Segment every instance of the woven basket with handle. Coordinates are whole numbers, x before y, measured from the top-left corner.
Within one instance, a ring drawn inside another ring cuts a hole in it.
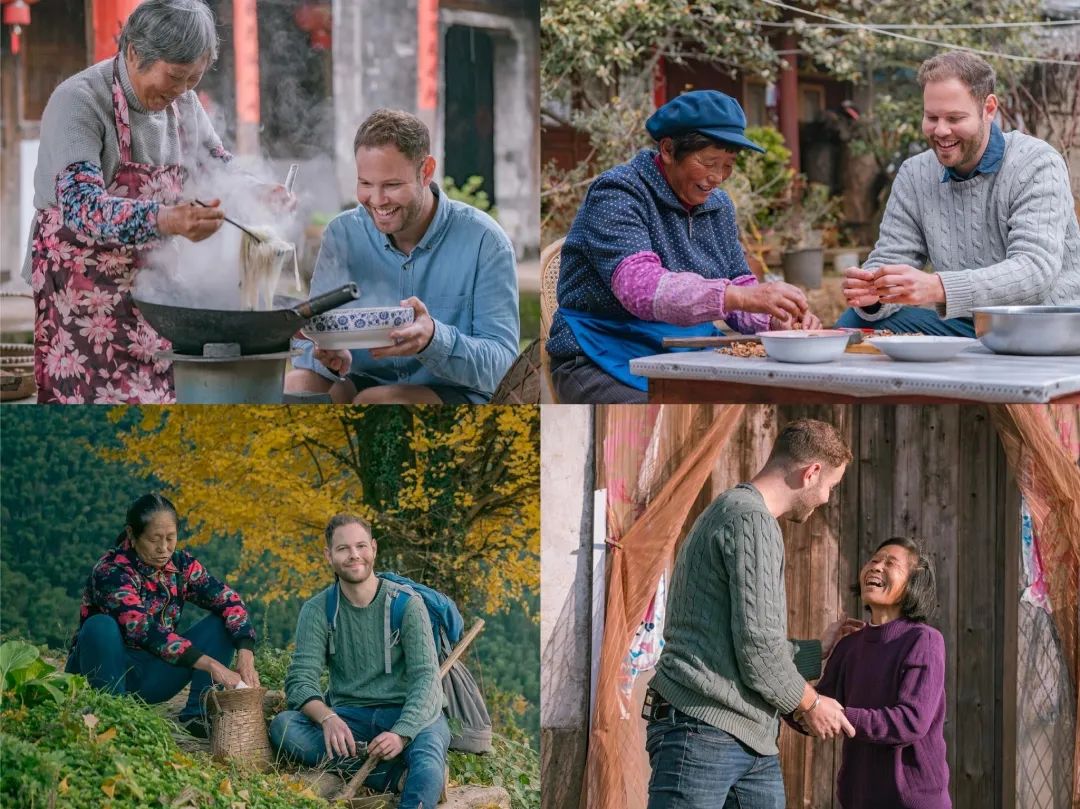
[[[263,699],[268,689],[251,687],[242,689],[224,690],[211,689],[207,694],[207,705],[210,723],[210,753],[216,759],[222,761],[226,760],[247,765],[260,770],[268,767],[272,757],[266,722],[263,713]]]

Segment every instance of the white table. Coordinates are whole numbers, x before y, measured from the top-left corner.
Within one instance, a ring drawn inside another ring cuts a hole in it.
[[[978,344],[943,362],[900,362],[883,355],[846,353],[836,361],[816,364],[783,363],[767,358],[747,358],[725,355],[714,349],[656,355],[630,361],[631,372],[649,378],[649,401],[665,402],[786,403],[905,403],[909,402],[964,403],[1013,403],[1080,402],[1080,357],[1043,357],[998,355]]]

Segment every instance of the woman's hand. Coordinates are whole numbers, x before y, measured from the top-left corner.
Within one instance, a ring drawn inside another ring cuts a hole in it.
[[[220,199],[215,199],[210,201],[206,207],[192,203],[159,207],[157,219],[157,231],[165,236],[177,235],[185,237],[194,242],[200,241],[209,237],[219,229],[224,221],[224,214],[220,209]]]
[[[249,649],[240,649],[237,653],[237,661],[235,670],[246,685],[253,687],[260,687],[260,682],[259,677],[254,665],[254,657],[253,652]]]
[[[773,317],[770,320],[770,328],[777,330],[787,330],[791,329],[810,330],[815,330],[823,327],[819,318],[811,312],[807,310],[800,320],[780,319]]]
[[[865,621],[849,618],[843,611],[839,618],[828,626],[822,637],[822,658],[828,658],[840,639],[860,630],[865,626]]]
[[[241,681],[241,676],[237,672],[233,671],[216,660],[204,654],[195,662],[193,668],[207,672],[210,674],[212,682],[223,685],[231,689],[236,688]]]
[[[724,307],[729,313],[735,310],[768,314],[780,321],[801,321],[809,309],[804,293],[798,287],[782,282],[771,282],[739,286],[731,283],[726,287]]]

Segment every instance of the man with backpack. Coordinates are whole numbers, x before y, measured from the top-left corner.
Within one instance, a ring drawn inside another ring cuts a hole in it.
[[[325,556],[337,578],[334,584],[303,604],[298,621],[295,652],[286,675],[285,690],[289,708],[271,722],[270,737],[275,750],[311,768],[328,759],[347,768],[367,744],[367,754],[382,761],[366,783],[380,790],[397,781],[403,766],[408,768],[399,804],[400,809],[435,808],[444,784],[450,729],[442,711],[444,699],[432,627],[424,599],[413,590],[374,573],[377,545],[368,522],[350,514],[337,514],[325,528]],[[329,687],[325,695],[320,688],[320,676],[329,669]]]

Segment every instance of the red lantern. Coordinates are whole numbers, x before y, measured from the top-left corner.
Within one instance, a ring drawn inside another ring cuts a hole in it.
[[[21,38],[22,26],[29,25],[31,20],[30,6],[38,0],[0,0],[3,6],[2,13],[2,24],[12,25],[11,36],[11,54],[18,54],[21,49]]]
[[[309,35],[309,44],[315,50],[329,50],[331,46],[332,18],[331,4],[326,2],[313,2],[305,1],[296,10],[294,14],[294,20],[298,28]]]

